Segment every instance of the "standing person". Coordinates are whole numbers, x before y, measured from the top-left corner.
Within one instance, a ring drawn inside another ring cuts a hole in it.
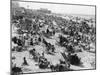
[[[69,69],[70,69],[70,58],[69,58],[71,54],[70,52],[66,57],[66,54],[65,53],[61,53],[65,60],[66,67]]]
[[[28,65],[26,58],[24,57],[23,59],[24,61],[22,65]]]
[[[71,53],[68,53],[67,59],[68,63],[68,67],[70,67],[70,59]]]

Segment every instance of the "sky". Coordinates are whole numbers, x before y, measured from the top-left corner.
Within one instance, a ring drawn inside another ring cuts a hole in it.
[[[18,2],[20,6],[31,9],[36,9],[45,8],[50,10],[54,13],[68,14],[76,14],[89,15],[95,15],[95,7],[91,6],[87,6],[73,5],[69,5],[65,4],[67,5],[61,4],[54,4],[42,3],[28,2]]]

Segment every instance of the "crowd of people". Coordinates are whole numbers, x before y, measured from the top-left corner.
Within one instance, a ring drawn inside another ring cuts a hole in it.
[[[12,53],[15,52],[21,52],[28,51],[29,53],[32,57],[31,59],[38,63],[39,64],[37,64],[40,69],[51,69],[51,71],[68,71],[73,69],[70,69],[70,65],[78,65],[76,66],[82,65],[81,59],[78,57],[76,53],[79,52],[86,51],[90,51],[91,53],[91,48],[90,44],[92,44],[95,46],[96,37],[95,39],[96,33],[95,26],[93,26],[93,23],[96,22],[92,19],[88,19],[75,17],[76,21],[72,18],[68,20],[69,19],[62,18],[62,16],[52,14],[51,12],[47,13],[48,12],[44,13],[42,9],[42,12],[41,10],[39,11],[28,9],[22,8],[24,9],[12,11],[13,12],[12,17],[11,23],[12,27],[16,27],[15,34],[17,34],[17,36],[12,37],[12,42],[17,45],[15,46],[13,46],[12,49]],[[52,56],[56,55],[57,51],[56,49],[56,45],[60,47],[66,48],[61,53],[61,54],[64,59],[65,60],[59,60],[60,63],[55,65],[54,65],[49,61],[48,60],[45,56],[45,54],[52,55]],[[44,47],[44,50],[40,54],[34,47],[37,45],[39,45]],[[47,41],[47,39],[54,39],[56,36],[56,42],[57,43],[53,44]],[[23,61],[24,61],[22,65],[29,65],[25,57],[23,57]],[[12,69],[13,73],[14,71],[16,72],[15,68],[19,68],[15,66],[14,65]],[[59,34],[57,37],[56,34]],[[91,25],[88,24],[91,23]],[[20,71],[22,71],[21,68]],[[20,6],[19,9],[21,8]],[[13,58],[12,60],[14,60]],[[95,50],[94,51],[95,53]]]

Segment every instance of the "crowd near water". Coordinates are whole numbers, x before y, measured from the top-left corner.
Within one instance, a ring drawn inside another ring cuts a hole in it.
[[[65,15],[61,14],[53,13],[49,10],[45,9],[36,9],[38,10],[27,9],[23,7],[13,7],[11,13],[12,11],[11,18],[12,36],[11,38],[12,42],[12,50],[11,48],[12,56],[12,74],[16,73],[26,73],[45,72],[72,71],[77,69],[71,68],[74,67],[78,67],[80,68],[76,70],[78,70],[84,68],[89,65],[88,64],[93,68],[90,68],[91,69],[95,68],[95,48],[96,36],[95,17],[86,18],[84,17],[69,15]],[[84,54],[85,56],[85,52],[87,57],[88,56],[89,60],[85,60],[84,55],[82,58],[82,54]],[[27,71],[25,72],[25,68],[27,68]],[[92,58],[91,56],[92,54],[93,56]],[[90,69],[88,68],[90,67],[86,68],[86,69]],[[89,61],[90,60],[91,60],[91,62]]]

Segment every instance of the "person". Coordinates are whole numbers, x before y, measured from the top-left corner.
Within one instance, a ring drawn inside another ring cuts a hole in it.
[[[12,68],[11,75],[19,75],[19,73],[22,73],[22,69],[20,67],[16,67],[16,63],[13,68],[12,66]]]
[[[42,56],[44,57],[44,52],[42,52]]]
[[[72,45],[68,45],[67,48],[69,53],[74,53],[74,50]]]
[[[70,64],[79,66],[80,64],[81,66],[81,59],[76,55],[78,54],[73,54],[75,55],[69,55],[69,60]]]
[[[31,37],[30,41],[30,45],[33,45],[33,39]]]
[[[70,59],[71,53],[68,53],[68,58],[67,59],[68,63],[68,67],[70,67]]]
[[[48,63],[47,59],[42,56],[39,58],[39,68],[44,69],[48,68],[49,62]]]
[[[23,59],[24,61],[22,65],[28,65],[26,58],[24,57]]]

